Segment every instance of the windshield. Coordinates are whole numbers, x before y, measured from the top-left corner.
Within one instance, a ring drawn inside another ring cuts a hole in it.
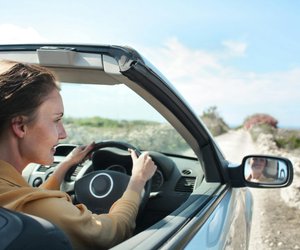
[[[179,154],[190,156],[195,156],[189,146],[171,125],[151,106],[147,102],[126,86],[121,84],[117,85],[98,85],[78,84],[62,83],[61,92],[64,103],[65,112],[64,119],[65,128],[68,136],[62,143],[86,144],[92,141],[97,142],[103,140],[119,140],[127,142],[137,147],[142,150],[164,152],[162,153]]]

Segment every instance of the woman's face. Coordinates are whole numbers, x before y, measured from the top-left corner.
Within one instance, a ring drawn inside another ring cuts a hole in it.
[[[254,157],[251,165],[252,172],[256,174],[261,174],[263,171],[266,165],[266,159],[262,158]]]
[[[37,111],[37,115],[35,119],[31,122],[25,125],[26,129],[25,135],[23,139],[21,148],[22,150],[22,156],[25,162],[30,163],[36,163],[48,165],[53,163],[55,150],[55,146],[58,144],[59,140],[66,138],[66,133],[62,123],[62,119],[64,111],[62,99],[59,91],[55,89],[50,93],[48,97],[40,106]]]

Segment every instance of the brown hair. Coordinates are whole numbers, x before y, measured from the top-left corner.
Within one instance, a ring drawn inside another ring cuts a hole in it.
[[[29,120],[33,120],[36,114],[36,110],[47,97],[53,89],[59,89],[59,86],[53,73],[45,68],[36,65],[21,63],[10,61],[0,61],[0,135],[7,126],[11,120],[13,118],[20,115],[28,116]]]

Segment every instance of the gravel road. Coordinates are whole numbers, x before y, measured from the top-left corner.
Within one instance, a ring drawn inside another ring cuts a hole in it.
[[[256,189],[252,188],[251,190],[254,199],[253,216],[249,250],[288,249],[300,249],[300,210],[295,208],[288,207],[281,198],[279,189]],[[247,155],[247,154],[260,153],[258,148],[253,142],[249,133],[243,130],[239,130],[235,131],[230,131],[229,133],[216,137],[217,142],[227,159],[236,163],[241,163],[243,156]]]

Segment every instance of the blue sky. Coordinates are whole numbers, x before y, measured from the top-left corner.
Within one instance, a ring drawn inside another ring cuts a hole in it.
[[[256,113],[268,113],[279,120],[279,126],[290,126],[299,127],[300,107],[300,17],[299,13],[300,1],[286,0],[245,1],[233,0],[224,1],[218,0],[204,1],[198,0],[190,1],[164,0],[140,1],[136,0],[120,1],[75,1],[53,0],[48,2],[44,1],[0,1],[1,6],[0,25],[0,44],[49,42],[129,45],[135,48],[150,60],[175,86],[196,110],[200,114],[208,107],[215,105],[226,122],[230,124],[239,124],[249,115]]]

